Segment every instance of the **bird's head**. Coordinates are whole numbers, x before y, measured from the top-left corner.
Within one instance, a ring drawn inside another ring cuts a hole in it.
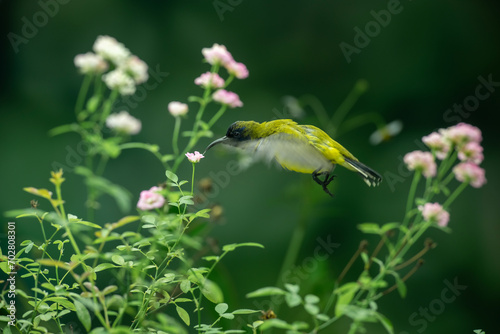
[[[243,142],[250,140],[259,138],[258,133],[259,123],[252,121],[237,121],[230,125],[227,131],[225,136],[216,140],[209,144],[204,153],[214,146],[218,144],[224,144],[234,146],[238,146]]]

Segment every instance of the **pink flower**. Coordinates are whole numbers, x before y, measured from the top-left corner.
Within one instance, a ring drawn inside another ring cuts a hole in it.
[[[187,114],[188,110],[188,105],[177,101],[173,101],[168,104],[168,110],[174,117],[181,116]]]
[[[206,72],[199,77],[195,79],[194,83],[204,88],[221,88],[224,86],[225,82],[217,73]]]
[[[476,127],[469,124],[464,123],[460,123],[450,127],[446,129],[441,129],[440,131],[443,136],[450,142],[458,147],[462,146],[469,142],[473,142],[480,143],[482,140],[482,134],[480,129]]]
[[[189,161],[193,163],[198,163],[203,157],[204,159],[204,155],[200,153],[197,151],[193,152],[195,153],[189,153],[189,152],[185,154]]]
[[[160,194],[161,188],[154,186],[147,190],[141,191],[139,200],[137,204],[137,207],[142,210],[149,210],[162,207],[165,202],[165,198]]]
[[[446,227],[449,221],[450,216],[448,212],[438,203],[427,203],[423,206],[418,207],[421,212],[426,222],[427,221],[437,222],[438,225],[442,227]]]
[[[407,166],[408,170],[420,170],[426,178],[433,177],[436,175],[436,164],[432,155],[430,152],[414,151],[413,152],[407,153],[404,157],[404,161]]]
[[[225,65],[226,68],[229,73],[234,75],[236,78],[240,79],[244,79],[248,77],[249,73],[247,67],[242,63],[233,61],[226,64]]]
[[[461,182],[465,182],[470,183],[472,187],[479,188],[483,186],[486,182],[485,174],[485,170],[477,165],[471,162],[463,162],[453,167],[453,172],[457,180]]]
[[[220,64],[224,65],[232,61],[234,61],[232,56],[230,52],[228,51],[224,45],[215,44],[210,48],[204,48],[202,49],[202,53],[206,61],[212,65],[216,64]]]
[[[433,132],[427,136],[423,136],[422,140],[427,146],[435,152],[437,158],[441,160],[443,160],[446,156],[450,148],[450,144],[448,141],[444,140],[444,137],[440,134],[436,132]]]
[[[481,145],[476,142],[470,142],[461,147],[458,153],[458,158],[462,161],[467,161],[472,162],[478,165],[484,160],[483,149]]]
[[[213,99],[217,102],[227,105],[232,108],[238,107],[242,107],[244,105],[243,104],[236,93],[224,90],[225,89],[220,89],[215,92],[212,96]]]

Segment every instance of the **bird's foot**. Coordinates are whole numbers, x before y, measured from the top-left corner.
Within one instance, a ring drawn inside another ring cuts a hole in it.
[[[332,197],[333,197],[333,195],[329,190],[327,187],[333,180],[334,179],[336,175],[330,175],[330,173],[328,172],[324,172],[318,173],[320,172],[314,172],[312,175],[314,181],[321,185],[323,189],[326,193]],[[325,175],[325,176],[324,180],[322,180],[317,176],[321,176],[319,175]]]

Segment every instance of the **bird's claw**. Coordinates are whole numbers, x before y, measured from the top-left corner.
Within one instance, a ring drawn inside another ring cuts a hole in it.
[[[329,190],[327,187],[333,180],[334,179],[336,175],[330,175],[330,173],[328,172],[323,172],[321,173],[315,172],[311,175],[313,176],[313,180],[322,186],[323,190],[329,195],[332,197],[334,196]],[[324,180],[322,180],[317,176],[325,174],[325,176]]]

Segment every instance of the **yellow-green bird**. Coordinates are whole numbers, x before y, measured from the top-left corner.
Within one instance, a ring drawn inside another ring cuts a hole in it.
[[[321,185],[324,191],[332,196],[327,187],[334,177],[332,173],[336,165],[340,165],[352,171],[358,172],[368,186],[377,186],[382,180],[381,175],[362,163],[341,145],[319,128],[309,125],[300,125],[289,119],[281,119],[260,123],[253,121],[237,121],[229,127],[225,136],[212,142],[207,148],[205,152],[214,146],[222,143],[243,149],[261,158],[268,160],[274,160],[285,169],[297,172],[311,174],[315,182]],[[320,175],[324,175],[324,180],[319,179]]]

